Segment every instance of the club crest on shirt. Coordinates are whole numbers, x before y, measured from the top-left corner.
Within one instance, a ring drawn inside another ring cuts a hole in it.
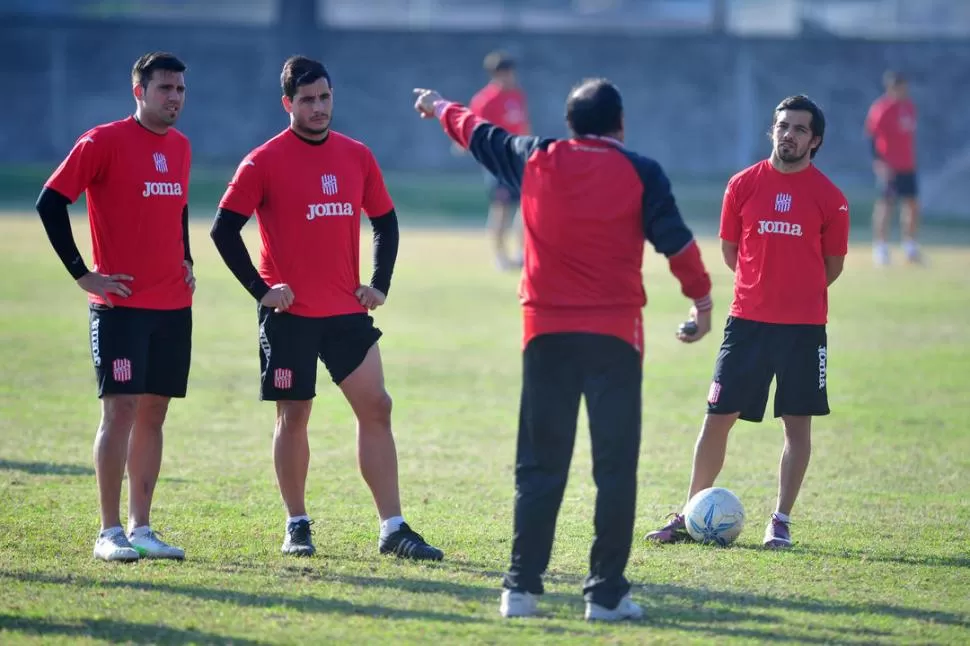
[[[338,194],[338,187],[336,175],[332,174],[325,174],[321,176],[322,192],[326,195],[332,196]]]
[[[775,212],[784,213],[790,211],[792,204],[792,198],[791,194],[785,193],[780,193],[776,195],[775,202]]]
[[[153,153],[153,160],[156,171],[160,173],[167,173],[168,171],[167,160],[164,154],[159,152]]]

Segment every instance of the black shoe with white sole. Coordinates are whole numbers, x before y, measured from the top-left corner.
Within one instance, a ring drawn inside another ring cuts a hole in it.
[[[400,558],[419,560],[441,561],[443,557],[443,552],[427,543],[422,536],[413,531],[406,523],[402,523],[399,529],[385,538],[381,538],[379,542],[379,550],[381,554],[392,554]]]

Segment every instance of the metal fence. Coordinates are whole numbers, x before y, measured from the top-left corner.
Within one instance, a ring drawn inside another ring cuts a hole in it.
[[[139,20],[202,21],[243,24],[273,25],[287,9],[310,16],[317,24],[341,28],[432,30],[515,30],[541,32],[602,31],[723,33],[790,37],[823,33],[841,37],[884,38],[970,38],[970,0],[961,0],[204,0],[4,0],[0,5],[0,15],[28,15],[67,18],[122,18]]]

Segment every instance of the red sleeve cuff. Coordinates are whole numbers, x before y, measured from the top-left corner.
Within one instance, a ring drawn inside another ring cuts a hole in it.
[[[446,134],[454,141],[464,148],[468,148],[470,144],[474,130],[483,121],[462,105],[453,101],[439,100],[434,103],[434,112]]]
[[[699,299],[694,299],[694,305],[699,312],[709,311],[713,309],[713,302],[712,297],[709,293],[708,295]]]
[[[694,300],[699,310],[710,309],[711,305],[711,295],[712,282],[701,257],[701,253],[696,241],[692,240],[684,249],[669,258],[669,265],[671,272],[680,282],[683,295]]]
[[[443,99],[441,99],[434,102],[434,116],[439,119],[440,119],[445,109],[449,106],[451,102]]]

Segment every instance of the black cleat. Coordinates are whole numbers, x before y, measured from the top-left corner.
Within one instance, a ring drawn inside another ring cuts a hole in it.
[[[424,540],[422,536],[413,531],[406,523],[402,523],[399,529],[387,537],[379,540],[379,550],[381,554],[392,554],[400,558],[419,560],[441,561],[444,555],[441,550],[430,545]]]
[[[313,521],[304,520],[288,523],[286,530],[286,535],[281,550],[283,554],[298,556],[311,556],[315,554],[315,548],[312,542],[311,537],[312,532],[310,526]]]

